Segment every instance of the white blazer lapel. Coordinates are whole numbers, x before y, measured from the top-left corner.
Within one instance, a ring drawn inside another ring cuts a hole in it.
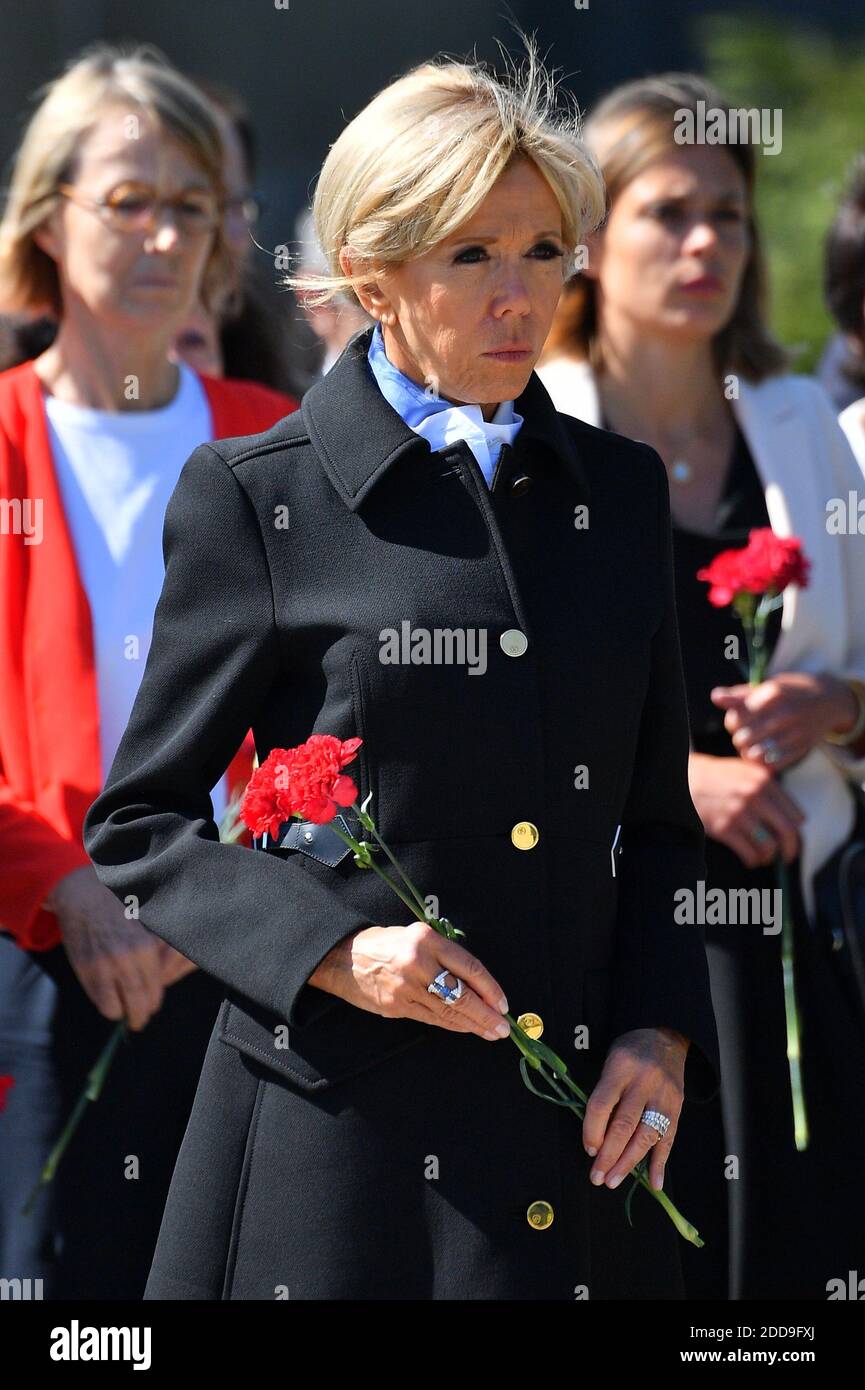
[[[601,406],[593,370],[587,362],[565,357],[558,357],[535,369],[536,374],[541,380],[558,411],[572,416],[599,428],[601,421]]]
[[[804,589],[791,584],[784,592],[781,632],[768,666],[768,674],[791,669],[810,671],[829,669],[841,663],[843,638],[840,617],[844,610],[842,575],[826,529],[827,482],[799,411],[785,389],[788,381],[778,377],[756,387],[740,380],[740,397],[730,402],[762,480],[771,529],[782,538],[797,536],[811,565],[808,584]]]

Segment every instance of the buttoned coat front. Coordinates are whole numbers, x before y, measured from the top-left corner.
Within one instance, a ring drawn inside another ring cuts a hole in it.
[[[219,843],[208,793],[250,726],[261,758],[319,731],[364,740],[351,772],[382,833],[433,908],[451,919],[506,992],[512,1013],[539,1013],[546,1040],[590,1091],[613,1038],[638,1027],[673,1026],[692,1040],[685,1072],[686,1104],[716,1092],[719,1066],[701,927],[677,922],[675,894],[705,877],[703,830],[687,789],[688,727],[673,593],[668,488],[663,464],[651,449],[557,413],[536,374],[514,405],[525,421],[512,446],[504,445],[490,489],[463,441],[434,453],[383,398],[367,363],[371,328],[358,333],[297,411],[262,434],[200,446],[187,461],[166,511],[163,543],[166,572],[143,682],[105,787],[85,818],[85,844],[101,880],[156,933],[226,984],[175,1173],[146,1294],[149,1299],[546,1299],[682,1297],[677,1232],[647,1192],[636,1193],[629,1226],[621,1189],[593,1188],[576,1117],[525,1088],[515,1046],[359,1009],[306,983],[320,960],[342,938],[371,924],[405,926],[408,910],[328,832],[291,822],[269,852]],[[535,1226],[527,1209],[548,1202],[553,1221]],[[511,831],[526,821],[539,831],[532,848]],[[665,1184],[675,1200],[675,1148]]]

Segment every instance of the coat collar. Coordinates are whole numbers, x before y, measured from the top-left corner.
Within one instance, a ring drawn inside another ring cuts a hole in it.
[[[301,404],[301,414],[311,442],[333,484],[350,510],[357,511],[377,483],[394,463],[413,452],[419,459],[432,453],[429,442],[409,428],[383,395],[368,363],[368,351],[375,324],[354,335],[327,374],[306,391]],[[539,377],[533,372],[524,391],[514,402],[514,409],[525,420],[511,448],[517,457],[533,445],[546,446],[571,473],[582,501],[589,501],[589,483],[568,423],[557,411]]]

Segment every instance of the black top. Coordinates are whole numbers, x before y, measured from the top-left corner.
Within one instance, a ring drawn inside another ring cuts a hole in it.
[[[741,621],[732,606],[716,608],[708,600],[709,584],[696,578],[697,570],[709,564],[720,551],[746,546],[750,528],[770,526],[762,483],[741,430],[737,426],[730,465],[716,511],[712,534],[699,533],[672,522],[677,603],[692,737],[695,750],[720,756],[737,753],[723,722],[724,712],[712,703],[709,693],[714,686],[737,684],[747,680],[747,647]],[[781,630],[781,606],[769,614],[765,637],[766,648],[771,655]],[[740,663],[724,653],[731,633],[738,636]]]
[[[762,483],[742,431],[737,425],[729,465],[710,533],[694,531],[672,521],[676,599],[692,741],[695,751],[720,756],[735,756],[737,751],[724,725],[724,711],[713,704],[709,693],[714,687],[738,684],[747,680],[747,646],[741,622],[732,606],[716,608],[708,600],[709,584],[696,578],[697,571],[710,563],[720,551],[746,546],[750,529],[770,526]],[[765,634],[765,647],[771,655],[781,630],[781,606],[770,613]],[[729,635],[739,636],[739,661],[725,655]],[[670,483],[671,504],[674,508],[677,483]]]

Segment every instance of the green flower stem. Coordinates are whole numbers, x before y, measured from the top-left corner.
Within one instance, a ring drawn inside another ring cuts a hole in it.
[[[530,1089],[543,1098],[569,1107],[582,1123],[588,1096],[572,1079],[564,1062],[546,1045],[528,1035],[509,1012],[505,1016],[510,1026],[510,1038],[519,1049],[528,1065],[540,1075],[556,1096],[545,1096],[527,1081]],[[368,849],[355,838],[330,821],[331,829],[353,850],[358,859],[374,870],[408,908],[445,937],[451,936],[441,919],[429,917],[419,892],[389,848],[378,834],[372,817],[354,803],[352,807],[357,813],[364,827],[371,832],[406,885],[414,901],[373,861]],[[632,1175],[665,1210],[679,1233],[698,1248],[704,1245],[696,1229],[678,1210],[663,1190],[655,1189],[650,1182],[643,1160],[630,1171]]]
[[[366,813],[361,813],[359,808],[354,803],[353,808],[368,819],[369,823],[368,827],[378,843],[402,878],[408,889],[418,904],[423,904],[423,909],[422,915],[426,920],[427,910],[421,894],[391,851],[379,834],[372,818]]]
[[[809,1134],[801,1067],[800,1027],[795,989],[793,949],[793,925],[788,909],[789,895],[789,876],[787,866],[779,853],[775,859],[777,876],[782,895],[782,966],[787,1042],[787,1054],[793,1106],[795,1144],[797,1151],[804,1151],[809,1146]]]
[[[786,1033],[786,1051],[790,1079],[794,1126],[794,1140],[797,1151],[804,1151],[809,1146],[809,1133],[801,1068],[801,1032],[795,988],[793,927],[789,909],[789,873],[781,853],[777,852],[775,858],[776,879],[782,892],[782,970]],[[783,602],[783,597],[771,589],[764,593],[755,612],[752,596],[738,596],[742,603],[734,603],[742,619],[748,643],[750,671],[749,685],[758,686],[765,678],[766,654],[763,644],[764,633],[769,614]]]
[[[118,1023],[88,1076],[84,1088],[60,1137],[51,1152],[36,1183],[32,1189],[22,1210],[22,1215],[29,1214],[42,1186],[52,1180],[67,1147],[88,1103],[98,1099],[115,1051],[127,1030],[126,1019]]]
[[[352,836],[341,829],[331,822],[330,827],[345,843],[349,845],[364,862],[378,874],[414,915],[418,913],[418,904],[412,901],[402,890],[397,883],[386,874],[372,859],[364,850],[363,845]],[[420,908],[420,918],[426,919],[425,908]]]

